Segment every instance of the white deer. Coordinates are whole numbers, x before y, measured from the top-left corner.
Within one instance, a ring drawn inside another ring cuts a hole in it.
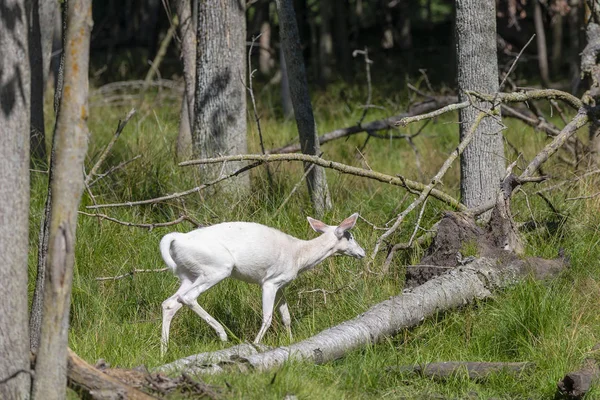
[[[164,236],[160,243],[160,251],[165,262],[179,278],[181,284],[177,292],[162,303],[163,314],[161,352],[165,353],[168,345],[170,324],[173,317],[184,304],[189,307],[212,327],[223,341],[227,341],[228,337],[222,325],[204,310],[197,302],[199,295],[227,277],[232,277],[243,281],[260,285],[262,289],[263,322],[254,342],[258,344],[271,324],[274,306],[277,305],[287,331],[291,338],[291,318],[283,290],[298,274],[311,269],[333,254],[342,254],[361,259],[365,256],[365,251],[357,244],[349,230],[354,227],[358,217],[356,212],[336,226],[330,226],[318,220],[307,217],[310,226],[317,232],[322,233],[319,237],[307,241],[296,238],[273,228],[255,223],[241,222],[228,222],[202,228],[186,233],[170,233]]]

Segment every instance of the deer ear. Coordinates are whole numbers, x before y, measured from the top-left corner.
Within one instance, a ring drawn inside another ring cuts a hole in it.
[[[320,233],[325,233],[326,229],[329,226],[327,225],[321,221],[311,218],[312,217],[307,217],[307,219],[309,223],[313,230]]]
[[[355,213],[341,222],[336,229],[336,235],[339,237],[343,236],[344,232],[353,228],[354,227],[356,222],[359,215],[358,213]]]

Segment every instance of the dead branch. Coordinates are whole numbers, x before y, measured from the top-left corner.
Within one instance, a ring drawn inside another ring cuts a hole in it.
[[[92,399],[114,399],[119,398],[135,400],[152,400],[157,398],[125,384],[119,380],[108,375],[88,364],[70,349],[68,349],[68,386],[79,394]]]
[[[459,144],[455,150],[451,152],[438,172],[432,179],[430,183],[423,188],[418,198],[413,201],[407,208],[398,215],[396,220],[392,226],[377,239],[375,246],[371,255],[370,263],[373,262],[378,252],[382,242],[395,232],[408,214],[420,204],[425,201],[432,191],[434,187],[439,183],[455,159],[463,152],[467,145],[471,142],[480,123],[487,113],[485,112],[480,112],[477,116],[470,130]]]
[[[126,277],[133,276],[138,273],[147,273],[164,272],[170,270],[170,268],[166,267],[165,268],[157,269],[135,269],[127,273],[115,276],[103,277],[98,277],[94,279],[97,281],[119,280]]]
[[[235,155],[186,161],[179,164],[181,166],[188,166],[202,164],[210,164],[234,161],[254,161],[261,163],[288,161],[300,161],[314,164],[348,174],[371,179],[381,182],[405,188],[413,193],[422,191],[431,185],[425,185],[421,183],[409,180],[399,175],[393,176],[370,170],[351,166],[344,164],[305,154],[270,154],[266,155],[250,154],[244,155]],[[428,188],[428,194],[441,201],[460,211],[465,211],[466,207],[447,194],[439,190]]]
[[[129,121],[136,111],[135,108],[132,108],[123,120],[119,120],[117,128],[111,140],[107,145],[103,151],[101,155],[95,164],[85,178],[85,185],[90,185],[90,182],[97,172],[99,168],[102,164],[108,155],[110,151],[116,142],[123,130]]]
[[[367,46],[362,50],[357,50],[353,51],[352,56],[355,57],[358,55],[363,55],[365,64],[366,75],[367,83],[367,100],[364,107],[363,112],[359,120],[356,125],[361,126],[366,116],[371,105],[372,93],[371,81],[370,66],[373,62],[373,61],[369,59]]]
[[[383,130],[391,129],[395,128],[397,123],[404,118],[419,115],[445,106],[451,104],[456,103],[458,97],[454,96],[445,96],[430,99],[416,105],[407,112],[395,116],[380,120],[373,121],[366,124],[356,125],[332,131],[319,136],[319,142],[321,145],[334,140],[355,134],[365,132],[373,132]],[[292,153],[300,151],[300,144],[296,143],[267,151],[267,154],[277,154]]]
[[[88,186],[90,187],[92,186],[99,181],[112,173],[122,168],[123,168],[132,162],[137,160],[137,159],[141,158],[141,155],[138,155],[129,160],[124,161],[115,166],[111,167],[108,171],[102,174],[96,174],[96,179],[90,182]]]
[[[157,203],[182,197],[196,193],[206,188],[214,185],[220,182],[235,176],[256,167],[263,163],[253,163],[237,170],[230,174],[221,177],[209,182],[183,192],[180,192],[156,198],[138,201],[121,203],[104,204],[89,206],[85,207],[89,209],[108,208],[144,205]]]
[[[477,362],[451,361],[447,362],[430,363],[423,365],[414,365],[387,367],[385,372],[392,372],[404,374],[417,374],[424,377],[438,379],[445,379],[465,373],[469,379],[476,380],[484,379],[493,374],[504,372],[519,374],[532,370],[536,364],[529,362]]]
[[[433,118],[448,112],[459,110],[467,107],[471,105],[470,101],[465,101],[461,103],[450,104],[444,107],[428,113],[403,118],[395,123],[396,126],[404,127],[411,123]]]
[[[535,100],[540,100],[544,99],[551,100],[561,100],[576,110],[579,110],[583,105],[582,101],[569,93],[554,89],[537,89],[527,91],[507,93],[498,93],[494,95],[481,93],[473,91],[466,91],[467,94],[481,100],[493,103],[497,101],[504,103],[517,102],[525,102]]]
[[[95,217],[101,220],[107,220],[124,226],[142,228],[151,231],[155,228],[159,227],[163,227],[172,226],[181,223],[185,221],[192,223],[196,228],[203,225],[192,218],[186,215],[182,215],[175,220],[167,222],[157,223],[147,224],[149,223],[137,223],[122,221],[104,214],[95,214],[87,213],[82,211],[78,211],[79,214],[91,217]]]

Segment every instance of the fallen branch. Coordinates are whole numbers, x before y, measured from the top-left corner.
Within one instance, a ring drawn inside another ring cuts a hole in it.
[[[371,132],[395,128],[397,123],[404,118],[418,115],[429,112],[448,105],[457,102],[457,96],[446,96],[433,98],[416,105],[409,111],[395,116],[380,120],[373,121],[366,124],[360,124],[332,131],[319,136],[319,142],[321,145],[331,141],[358,133]],[[300,144],[296,143],[267,151],[267,154],[275,154],[294,153],[300,151]]]
[[[97,281],[119,280],[126,277],[133,276],[137,273],[147,273],[164,272],[172,269],[166,267],[165,268],[157,269],[135,269],[127,273],[120,275],[116,276],[104,277],[98,277],[94,279]]]
[[[227,175],[221,177],[214,180],[183,192],[174,193],[169,195],[163,196],[156,198],[138,201],[120,203],[104,204],[89,206],[85,207],[88,209],[109,208],[144,205],[153,204],[182,197],[199,192],[204,189],[225,180],[238,175],[246,171],[261,165],[263,163],[254,163],[243,167]]]
[[[403,329],[415,326],[426,318],[439,312],[456,308],[474,300],[491,296],[493,290],[507,286],[530,274],[539,277],[556,274],[560,269],[552,270],[516,257],[510,257],[504,260],[493,258],[480,258],[465,266],[459,267],[446,274],[437,277],[405,293],[375,305],[355,319],[341,323],[301,342],[245,357],[237,362],[189,366],[186,370],[195,373],[215,374],[228,371],[231,366],[244,370],[265,370],[278,367],[290,360],[311,362],[321,364],[341,357],[348,352],[368,344],[377,342]]]
[[[530,371],[535,367],[535,364],[530,362],[439,362],[422,365],[398,366],[385,368],[387,372],[395,372],[403,374],[417,374],[424,377],[438,379],[445,379],[465,373],[468,378],[474,380],[480,380],[489,377],[490,375],[502,372],[508,372],[518,374]]]
[[[191,223],[196,227],[200,227],[203,225],[198,222],[192,218],[186,215],[181,216],[175,220],[167,222],[147,224],[148,223],[135,223],[124,221],[122,221],[104,214],[95,214],[87,213],[82,211],[78,211],[79,214],[91,217],[95,217],[101,220],[107,220],[124,226],[142,228],[152,231],[154,228],[171,226],[187,221]]]
[[[233,161],[255,161],[258,163],[263,163],[287,161],[299,161],[306,162],[348,174],[362,177],[402,187],[414,193],[423,191],[429,186],[421,183],[409,180],[399,175],[393,176],[370,170],[351,166],[344,164],[305,154],[270,154],[266,155],[250,154],[244,155],[236,155],[202,159],[186,161],[179,164],[181,166],[188,166],[202,164],[212,164]],[[453,208],[460,211],[466,210],[466,207],[449,195],[439,190],[431,189],[429,195],[449,205]]]
[[[70,349],[68,349],[68,370],[67,374],[69,387],[86,398],[97,399],[118,399],[145,400],[152,400],[157,398],[125,384],[119,380],[108,375],[88,364]]]
[[[574,109],[579,110],[583,105],[582,101],[569,93],[553,89],[539,89],[526,91],[507,93],[487,94],[471,91],[465,92],[469,95],[484,101],[492,103],[499,102],[503,103],[520,102],[525,102],[535,100],[540,100],[544,99],[549,100],[559,100],[563,101]]]

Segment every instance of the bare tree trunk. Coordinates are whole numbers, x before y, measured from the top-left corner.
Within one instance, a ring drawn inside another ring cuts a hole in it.
[[[322,87],[324,87],[331,81],[333,73],[333,63],[334,59],[333,48],[333,39],[331,26],[332,12],[332,6],[329,0],[319,2],[320,18],[319,41],[319,82]]]
[[[588,80],[590,89],[586,93],[583,98],[585,104],[592,107],[600,103],[600,69],[598,65],[597,58],[600,53],[600,24],[596,21],[600,20],[600,5],[598,5],[598,10],[591,10],[591,14],[587,21],[586,30],[586,45],[581,54],[581,70],[584,77]],[[600,124],[593,120],[589,126],[589,149],[592,162],[596,165],[600,165]]]
[[[571,0],[570,3],[571,8],[568,15],[569,47],[569,74],[571,82],[570,88],[572,95],[576,93],[581,79],[580,76],[580,62],[579,58],[580,50],[580,28],[581,24],[580,20],[581,8],[581,0]]]
[[[70,298],[74,260],[77,212],[83,189],[83,177],[81,173],[87,149],[88,82],[90,37],[92,22],[91,0],[70,0],[67,4],[68,26],[66,36],[65,59],[65,80],[59,115],[57,119],[56,140],[56,159],[54,175],[51,187],[53,201],[51,214],[48,259],[44,292],[44,312],[42,320],[41,337],[36,360],[33,394],[34,398],[61,399],[66,398],[67,352]]]
[[[281,76],[281,93],[282,107],[285,120],[286,119],[293,117],[294,113],[290,90],[289,79],[282,46],[280,46],[279,53]]]
[[[185,89],[182,102],[179,131],[176,150],[178,160],[187,159],[192,153],[193,111],[194,107],[196,65],[196,24],[197,20],[193,12],[190,0],[174,0],[175,8],[179,22],[179,31],[182,53]]]
[[[534,0],[534,21],[538,54],[538,62],[542,83],[546,88],[550,83],[547,50],[546,39],[544,28],[542,9],[541,7],[540,0]]]
[[[54,168],[56,160],[56,137],[57,121],[55,121],[54,131],[51,150],[47,194],[43,217],[40,227],[38,249],[36,282],[32,302],[29,318],[30,338],[30,346],[32,352],[36,352],[40,341],[43,307],[43,301],[48,251],[48,246],[52,204],[52,197],[51,184],[54,179]],[[61,51],[55,76],[54,111],[57,116],[60,110],[60,105],[63,89],[65,56],[65,52]],[[61,45],[58,47],[65,48],[65,40],[67,16],[66,0],[63,4],[62,12],[59,13],[61,25],[60,29],[61,33],[55,36],[60,36]]]
[[[246,74],[246,45],[245,3],[234,0],[225,0],[216,5],[206,1],[199,1],[197,29],[197,53],[193,141],[194,155],[201,157],[212,156],[218,154],[223,155],[242,154],[247,151],[246,105],[246,90],[245,86]],[[212,180],[221,174],[228,174],[240,168],[239,163],[230,163],[226,165],[200,168],[205,180]],[[230,192],[247,189],[249,185],[248,175],[241,175],[227,182],[226,190]]]
[[[303,154],[319,155],[320,151],[317,130],[309,94],[304,63],[300,46],[295,16],[291,0],[276,0],[280,24],[280,37],[289,76],[289,83],[294,111],[299,134],[301,148]],[[316,166],[307,175],[308,188],[316,215],[321,216],[328,209],[332,207],[324,169]],[[305,170],[311,167],[310,164],[304,164]]]
[[[493,94],[499,90],[498,79],[498,66],[496,48],[495,0],[456,0],[456,9],[457,77],[460,103],[468,99],[464,91],[471,90]],[[494,199],[504,171],[504,161],[503,142],[499,124],[491,117],[485,117],[480,123],[473,141],[468,145],[461,157],[461,201],[468,207],[475,207]],[[473,107],[460,110],[460,140],[469,132],[479,111]],[[480,103],[479,107],[490,108],[486,103]]]
[[[260,4],[260,12],[257,12],[257,18],[261,18],[259,33],[260,34],[259,43],[259,72],[264,75],[269,75],[274,65],[274,61],[271,44],[271,28],[269,8],[270,8],[270,2],[268,1]]]
[[[27,316],[27,285],[29,206],[30,116],[30,74],[28,53],[27,1],[22,0],[6,0],[2,7],[22,17],[0,23],[0,72],[0,130],[2,137],[2,145],[0,149],[0,331],[0,399],[29,399],[31,380],[29,354]],[[0,18],[7,18],[4,14]]]
[[[349,41],[348,24],[347,0],[335,0],[334,7],[334,35],[336,46],[336,64],[341,74],[345,80],[350,80],[352,77],[352,67],[351,50]]]
[[[561,68],[563,64],[564,59],[563,50],[563,23],[564,17],[558,12],[556,12],[552,19],[551,27],[552,29],[552,70],[555,77],[559,77],[561,72]]]

